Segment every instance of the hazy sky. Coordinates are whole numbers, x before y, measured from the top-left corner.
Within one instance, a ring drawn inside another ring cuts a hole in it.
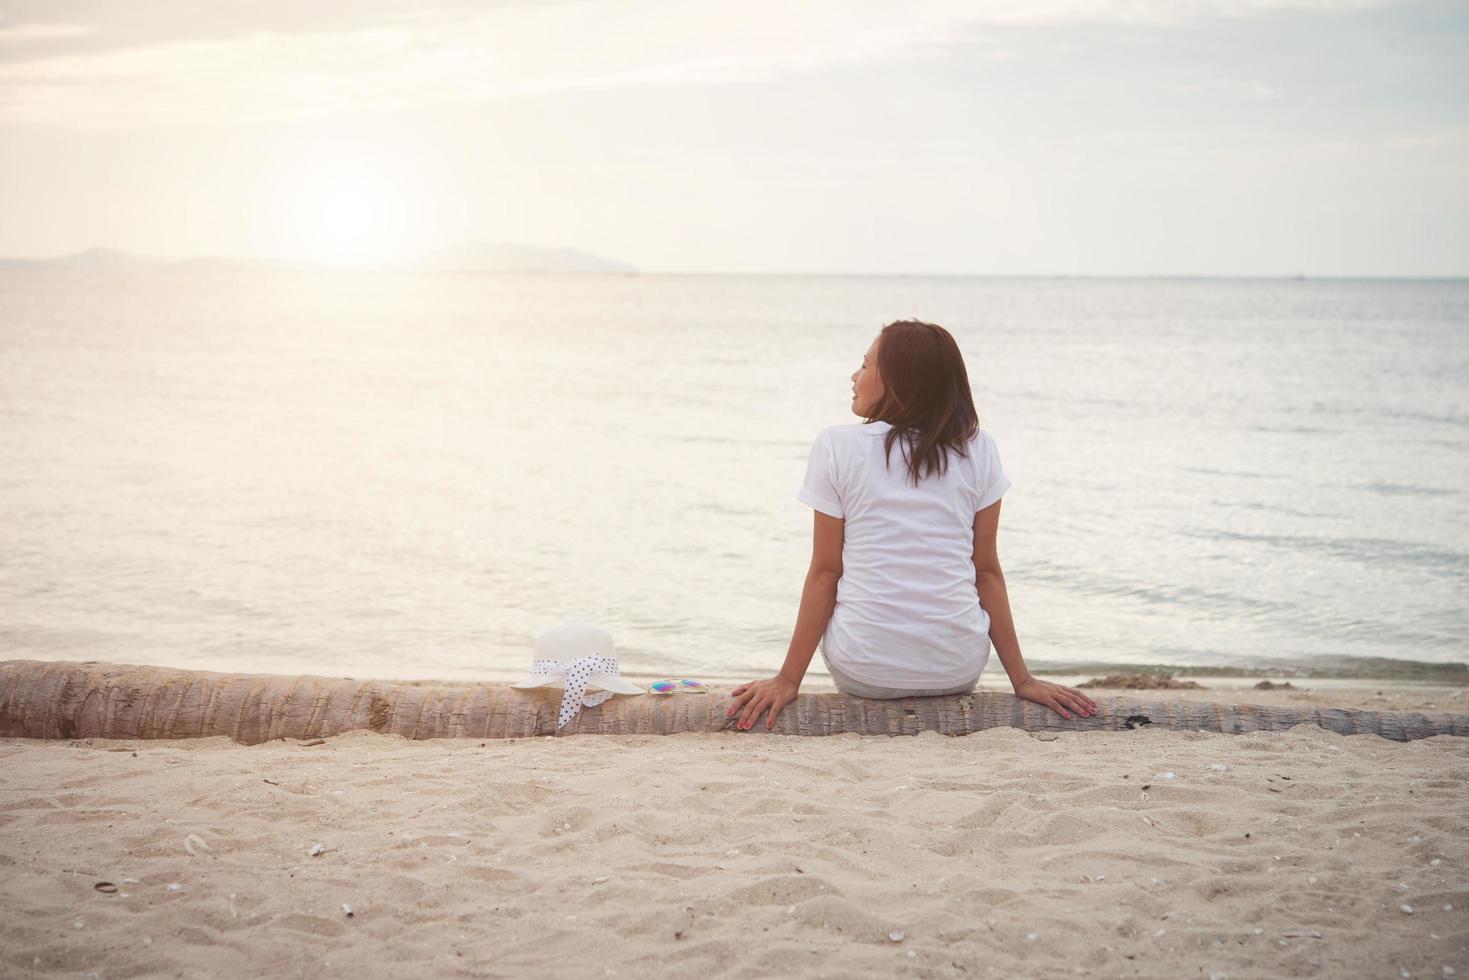
[[[1102,0],[730,2],[264,2],[0,0],[0,255],[54,255],[99,244],[161,256],[275,254],[349,261],[391,259],[473,238],[581,248],[652,271],[923,273],[1469,275],[1469,4],[1310,0]]]

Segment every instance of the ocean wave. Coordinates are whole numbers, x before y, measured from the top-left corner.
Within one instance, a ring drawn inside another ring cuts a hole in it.
[[[1356,562],[1385,562],[1404,568],[1457,578],[1469,574],[1469,553],[1389,538],[1329,538],[1311,535],[1259,534],[1216,529],[1184,530],[1179,533],[1208,540],[1240,542],[1258,544]]]
[[[1428,496],[1432,497],[1456,495],[1459,491],[1450,489],[1409,484],[1379,483],[1354,484],[1356,488],[1380,494],[1392,496],[1401,495]]]
[[[1469,683],[1469,665],[1464,662],[1436,662],[1406,659],[1336,655],[1314,656],[1273,659],[1266,662],[1261,658],[1222,658],[1213,662],[1184,664],[1170,663],[1126,663],[1111,661],[1075,661],[1028,659],[1032,672],[1038,674],[1065,674],[1129,672],[1182,677],[1194,676],[1249,677],[1278,676],[1310,678],[1374,679],[1413,680],[1428,683],[1462,685]]]

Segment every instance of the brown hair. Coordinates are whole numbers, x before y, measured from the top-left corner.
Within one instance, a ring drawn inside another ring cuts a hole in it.
[[[879,336],[877,360],[884,391],[864,424],[886,420],[892,427],[885,437],[884,450],[890,466],[891,447],[901,435],[905,442],[905,460],[915,487],[924,475],[947,472],[947,450],[951,449],[966,458],[968,444],[978,432],[979,422],[962,354],[953,336],[941,326],[916,320],[903,320],[884,325]]]

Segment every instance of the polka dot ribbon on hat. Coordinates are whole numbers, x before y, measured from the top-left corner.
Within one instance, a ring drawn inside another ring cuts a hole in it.
[[[617,675],[619,663],[615,657],[593,655],[581,657],[569,662],[543,659],[533,660],[530,672],[532,676],[555,676],[564,678],[565,691],[558,714],[558,731],[579,712],[583,705],[590,707],[597,706],[613,696],[613,691],[602,691],[587,695],[586,689],[590,675],[596,673]]]

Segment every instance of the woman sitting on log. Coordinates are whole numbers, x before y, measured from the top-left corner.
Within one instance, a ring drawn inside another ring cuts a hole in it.
[[[1018,697],[1050,707],[1065,717],[1094,714],[1097,704],[1079,690],[1031,677],[1021,655],[996,546],[1001,496],[1008,486],[994,439],[979,426],[964,360],[955,339],[943,326],[909,320],[883,326],[853,376],[852,412],[865,421],[827,426],[815,438],[798,498],[814,509],[813,553],[784,666],[774,677],[736,686],[728,715],[739,714],[737,728],[749,729],[768,708],[767,728],[773,728],[780,709],[794,700],[817,646],[839,692],[879,699],[972,693],[994,646]],[[893,466],[893,445],[902,446],[902,466]]]

